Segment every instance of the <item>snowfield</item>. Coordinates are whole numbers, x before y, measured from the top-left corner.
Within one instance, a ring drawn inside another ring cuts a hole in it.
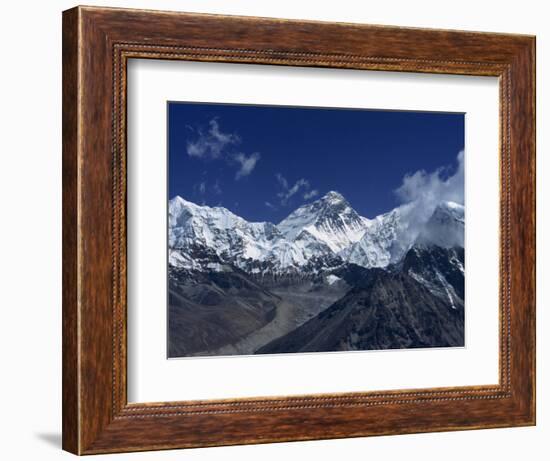
[[[400,261],[408,250],[415,244],[432,244],[445,248],[464,245],[464,206],[453,202],[441,202],[425,222],[418,222],[405,204],[372,219],[359,215],[340,193],[332,191],[321,198],[298,208],[277,225],[267,222],[249,222],[223,207],[199,206],[176,195],[169,203],[169,264],[175,267],[196,270],[211,270],[215,267],[210,260],[204,268],[194,253],[198,247],[212,252],[223,262],[230,263],[250,273],[301,271],[308,270],[317,271],[321,268],[332,267],[345,263],[352,263],[367,268],[378,267],[383,268]]]

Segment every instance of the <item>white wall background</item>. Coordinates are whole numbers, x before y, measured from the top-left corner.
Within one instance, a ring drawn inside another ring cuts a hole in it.
[[[45,2],[4,2],[0,19],[2,62],[0,77],[0,251],[0,335],[1,370],[0,451],[2,459],[68,459],[72,456],[60,450],[61,400],[61,11],[77,4],[70,1],[58,0]],[[485,456],[503,461],[521,459],[544,460],[550,450],[550,365],[550,339],[543,336],[550,326],[550,316],[545,313],[550,292],[546,281],[550,251],[542,236],[550,234],[550,221],[543,212],[550,200],[550,181],[542,183],[550,164],[543,154],[548,148],[550,138],[543,128],[550,126],[550,95],[544,83],[550,80],[550,17],[542,0],[446,2],[421,0],[413,1],[359,2],[355,0],[300,2],[296,0],[203,0],[159,1],[145,0],[96,2],[89,0],[87,4],[204,12],[426,27],[537,34],[538,179],[538,426],[533,428],[506,429],[324,441],[117,455],[117,459],[156,460],[252,460],[369,458],[452,461]]]

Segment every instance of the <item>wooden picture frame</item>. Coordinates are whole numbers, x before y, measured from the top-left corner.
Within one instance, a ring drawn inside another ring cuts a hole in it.
[[[86,454],[424,432],[535,425],[535,37],[528,36],[347,24],[87,7],[76,7],[63,13],[63,449],[76,454]],[[319,395],[140,404],[127,403],[126,386],[126,63],[131,58],[229,62],[448,74],[497,76],[500,83],[500,340],[498,385]]]

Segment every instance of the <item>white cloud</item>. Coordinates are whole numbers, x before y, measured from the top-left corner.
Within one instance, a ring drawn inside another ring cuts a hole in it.
[[[281,187],[286,190],[287,188],[288,190],[288,181],[279,173],[278,173],[275,175],[278,182]]]
[[[304,178],[300,179],[287,191],[286,196],[288,198],[292,197],[294,195],[302,189],[306,189],[309,188],[309,181],[305,180]]]
[[[291,198],[295,195],[304,190],[304,198],[310,190],[310,184],[308,180],[303,178],[299,179],[290,187],[288,180],[279,173],[277,173],[276,178],[282,191],[276,194],[279,199],[281,205],[286,205]],[[313,192],[318,192],[316,191],[310,191]]]
[[[308,200],[318,195],[319,193],[320,192],[316,189],[313,189],[303,194],[303,198],[306,200]]]
[[[208,192],[220,195],[222,194],[222,189],[218,179],[214,183],[204,180],[193,185],[193,189],[194,193],[203,196]]]
[[[234,156],[234,158],[240,166],[240,167],[235,176],[235,179],[238,180],[244,177],[249,175],[254,169],[257,163],[261,158],[260,154],[256,152],[251,154],[252,155],[247,156],[243,153],[239,153]]]
[[[278,208],[270,202],[269,201],[265,201],[264,204],[269,208],[275,210]]]
[[[401,186],[394,191],[403,203],[416,202],[421,202],[425,205],[435,207],[440,201],[451,201],[464,204],[464,153],[462,150],[457,157],[457,168],[454,174],[444,179],[444,173],[449,170],[445,168],[440,168],[428,174],[425,170],[420,170],[412,174],[407,174],[403,179]]]
[[[240,139],[236,134],[226,133],[221,131],[218,121],[214,118],[209,121],[209,127],[207,131],[201,129],[197,129],[198,134],[198,138],[193,141],[187,141],[187,154],[192,157],[208,159],[215,159],[221,156],[226,147],[239,143]]]
[[[236,134],[223,132],[216,117],[208,122],[208,129],[186,125],[186,128],[193,133],[196,133],[196,138],[187,142],[186,151],[189,156],[205,160],[222,160],[231,166],[237,165],[238,169],[235,175],[235,180],[238,180],[251,174],[261,157],[260,153],[256,152],[249,155],[241,152],[235,154],[230,147],[241,143],[241,138]],[[213,186],[213,192],[220,194],[221,190],[218,183]]]
[[[464,205],[464,151],[458,153],[456,171],[448,177],[445,173],[449,171],[449,167],[437,169],[431,173],[421,170],[405,175],[400,186],[394,191],[402,203],[401,208],[403,218],[408,222],[408,232],[415,234],[433,213],[438,204],[444,201],[451,201]]]

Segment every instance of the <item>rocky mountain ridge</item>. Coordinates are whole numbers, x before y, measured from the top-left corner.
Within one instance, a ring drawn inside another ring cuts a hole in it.
[[[231,264],[251,274],[280,274],[297,272],[315,274],[349,263],[365,267],[385,267],[398,262],[415,243],[432,244],[443,247],[463,246],[464,224],[464,206],[451,202],[442,202],[435,209],[429,220],[413,229],[407,217],[406,205],[372,219],[360,216],[340,193],[332,191],[321,198],[296,210],[277,225],[267,222],[249,222],[223,207],[199,206],[180,197],[173,198],[169,204],[169,263],[175,267],[193,270],[215,270],[219,263]],[[197,253],[204,255],[211,254],[211,258],[197,259]]]

